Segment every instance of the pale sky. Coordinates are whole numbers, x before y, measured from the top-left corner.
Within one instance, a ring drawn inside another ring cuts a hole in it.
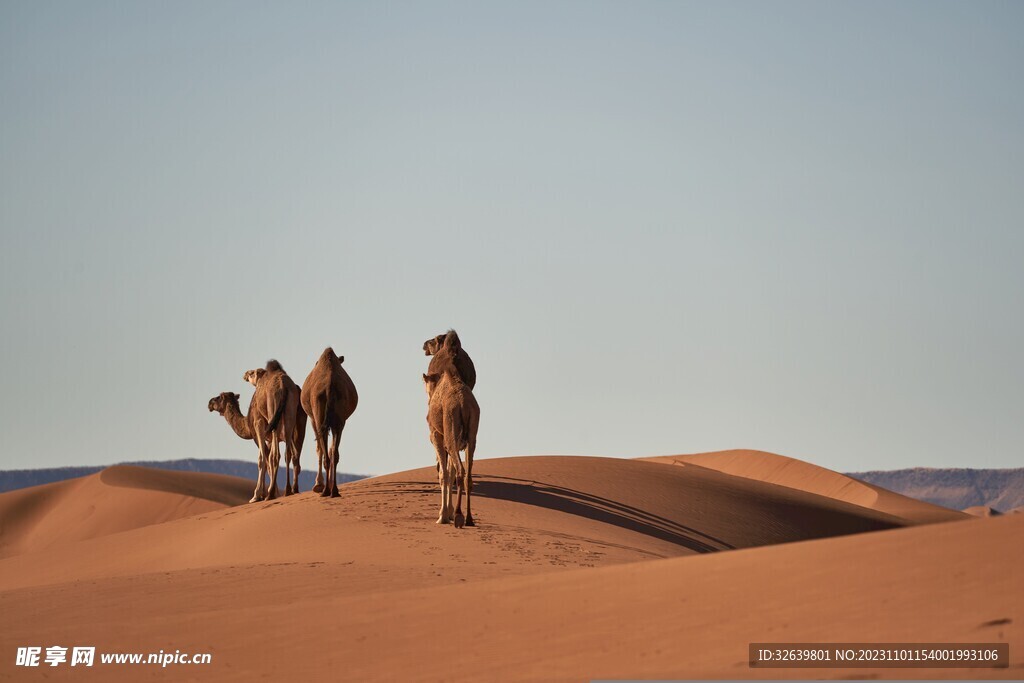
[[[433,464],[425,422],[423,340],[454,325],[476,363],[481,417],[478,458],[532,454],[640,456],[745,447],[770,450],[844,471],[922,466],[1018,467],[1024,461],[1024,2],[410,2],[406,3],[0,2],[0,351],[7,362],[0,393],[0,469],[195,457],[255,460],[255,446],[237,438],[206,403],[221,390],[252,393],[241,374],[275,356],[300,384],[327,344],[341,354],[361,396],[344,436],[339,470],[375,474]],[[317,466],[311,433],[303,458],[305,470]]]

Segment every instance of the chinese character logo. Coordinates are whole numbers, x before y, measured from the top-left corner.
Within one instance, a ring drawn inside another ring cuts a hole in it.
[[[90,667],[94,664],[95,647],[74,647],[72,655],[71,666],[82,665]]]
[[[40,659],[41,647],[20,647],[17,649],[16,666],[22,666],[37,667],[40,663]]]
[[[60,646],[51,646],[47,648],[45,662],[52,667],[55,667],[67,661],[67,652],[68,648]]]

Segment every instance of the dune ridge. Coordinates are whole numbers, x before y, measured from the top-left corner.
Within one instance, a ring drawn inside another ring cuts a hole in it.
[[[247,501],[253,484],[234,477],[186,472],[178,472],[123,465],[117,465],[88,476],[4,493],[0,495],[0,557],[42,550],[52,546],[80,541],[207,512]]]
[[[964,509],[963,512],[969,515],[977,517],[986,517],[1001,516],[1003,513],[989,506],[975,506]]]
[[[678,465],[700,466],[735,476],[761,481],[813,493],[892,515],[912,523],[932,523],[966,518],[964,513],[905,496],[808,462],[768,452],[746,449],[735,449],[708,453],[647,457],[638,460]]]

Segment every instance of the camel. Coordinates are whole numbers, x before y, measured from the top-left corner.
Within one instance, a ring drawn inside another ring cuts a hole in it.
[[[443,368],[452,363],[459,376],[471,390],[475,388],[476,380],[476,373],[474,364],[466,351],[462,348],[460,338],[453,328],[446,332],[425,341],[422,348],[427,356],[434,356],[428,366],[428,374],[442,374]],[[445,346],[446,340],[449,344],[446,350]],[[438,472],[440,479],[440,468]]]
[[[337,470],[341,435],[347,420],[357,408],[358,396],[354,383],[342,366],[345,356],[337,356],[329,346],[324,350],[303,384],[301,391],[301,406],[312,420],[319,461],[325,471],[325,478],[321,478],[319,467],[316,482],[321,488],[321,496],[338,497]],[[328,449],[328,434],[334,435]]]
[[[299,476],[301,471],[300,460],[306,428],[307,417],[301,406],[300,397],[300,388],[292,382],[288,402],[289,407],[294,404],[295,416],[294,433],[286,434],[284,421],[279,425],[277,431],[278,441],[286,445],[285,457],[286,467],[286,496],[299,493]],[[243,374],[243,379],[256,387],[258,383],[269,371],[265,368],[248,370]],[[292,483],[292,474],[294,470],[294,487]]]
[[[428,369],[428,374],[440,374],[447,360],[443,358],[438,358],[437,354],[445,348],[445,343],[450,337],[449,348],[452,354],[452,361],[460,377],[470,390],[475,389],[476,379],[476,372],[474,364],[468,354],[461,346],[461,342],[456,332],[451,329],[424,342],[423,347],[426,356],[435,356],[430,362]]]
[[[437,524],[443,524],[454,521],[456,527],[475,526],[471,511],[472,467],[475,452],[480,410],[472,391],[459,375],[452,363],[444,365],[441,373],[424,374],[423,379],[428,399],[427,421],[430,431],[430,439],[436,451],[438,475],[442,498]],[[458,490],[457,501],[453,510],[451,501],[453,484]],[[466,514],[463,519],[461,505],[463,490],[466,494]],[[460,454],[462,450],[466,451],[467,461],[464,469]]]
[[[249,414],[260,452],[260,477],[254,498],[263,492],[265,499],[275,499],[278,493],[277,476],[280,460],[279,440],[271,437],[277,430],[280,423],[283,428],[283,435],[295,437],[296,430],[295,422],[299,407],[293,402],[296,397],[295,384],[276,360],[269,360],[266,365],[266,373],[256,385]],[[264,474],[270,474],[270,491],[264,491]],[[288,450],[295,446],[293,442]]]
[[[269,361],[268,367],[274,366],[274,371],[261,378],[251,400],[248,415],[242,415],[238,404],[239,394],[224,392],[209,401],[208,407],[211,412],[216,411],[224,417],[239,437],[255,441],[259,452],[258,469],[258,481],[250,502],[276,498],[278,493],[277,474],[280,460],[279,439],[271,437],[276,431],[279,435],[296,435],[296,409],[287,410],[289,401],[297,398],[296,394],[289,389],[295,385],[276,361]],[[267,489],[265,481],[268,472],[271,478],[271,486]],[[288,450],[298,453],[300,449],[289,443]]]

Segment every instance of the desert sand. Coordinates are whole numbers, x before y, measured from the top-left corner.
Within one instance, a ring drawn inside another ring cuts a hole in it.
[[[2,677],[12,677],[15,648],[27,645],[93,645],[106,652],[211,652],[211,666],[101,666],[73,672],[77,680],[317,678],[353,680],[589,680],[593,678],[825,677],[1020,678],[1024,672],[1023,515],[981,519],[833,478],[842,476],[790,458],[780,472],[777,457],[745,456],[661,461],[543,456],[481,460],[475,464],[474,529],[434,525],[440,496],[433,466],[346,484],[337,500],[306,493],[265,503],[226,506],[251,494],[252,482],[208,475],[168,478],[138,469],[112,468],[92,477],[0,495],[0,602],[4,616]],[[748,669],[747,644],[753,642],[1010,642],[1011,669]]]
[[[36,551],[55,545],[86,539],[168,521],[240,504],[249,500],[253,485],[235,477],[170,471],[124,465],[119,465],[85,477],[0,494],[0,557]]]

